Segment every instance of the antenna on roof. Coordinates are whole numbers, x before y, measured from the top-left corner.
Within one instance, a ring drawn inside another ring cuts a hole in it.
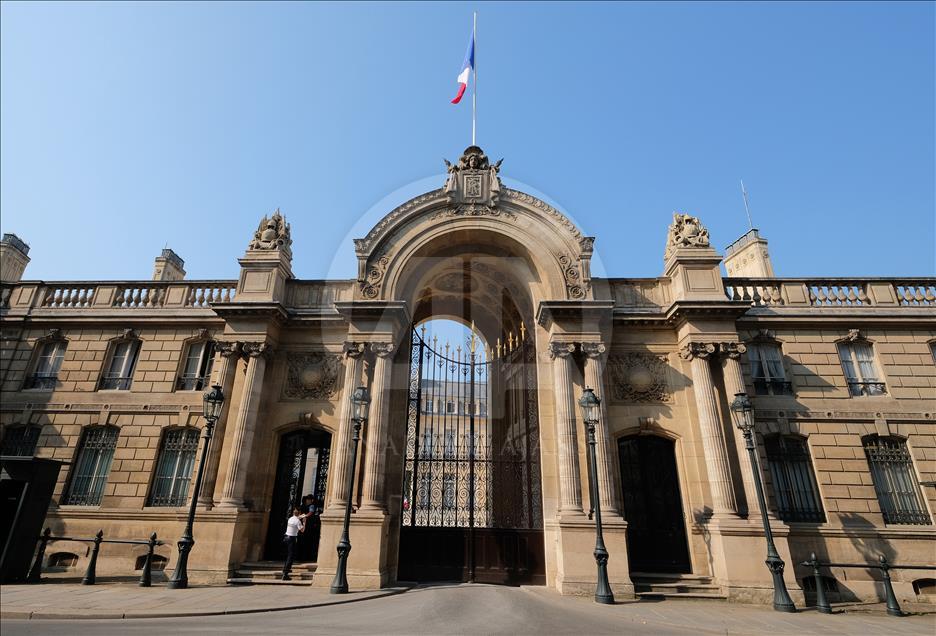
[[[748,194],[746,190],[742,179],[740,182],[741,186],[741,190],[745,209],[750,229],[754,229],[749,207]]]

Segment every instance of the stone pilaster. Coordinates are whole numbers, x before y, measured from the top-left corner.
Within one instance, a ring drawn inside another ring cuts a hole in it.
[[[723,429],[709,365],[709,358],[717,351],[717,346],[711,343],[691,342],[680,351],[681,358],[691,360],[693,389],[697,408],[710,486],[713,500],[713,515],[733,514],[738,511],[731,478]]]
[[[334,445],[334,452],[329,468],[329,480],[331,495],[328,509],[343,510],[346,503],[346,487],[351,457],[351,395],[360,381],[363,359],[364,343],[345,343],[345,373],[341,396],[339,421],[337,439]]]
[[[232,448],[222,496],[219,507],[232,508],[243,508],[250,450],[252,445],[261,398],[266,362],[272,353],[271,346],[262,342],[249,342],[243,344],[242,351],[248,358],[242,398],[239,406],[232,438]]]
[[[576,347],[572,343],[550,342],[549,347],[549,354],[553,361],[553,366],[559,466],[559,515],[568,514],[583,514],[582,503],[581,484],[577,443],[575,410],[576,406],[571,386],[572,354]]]
[[[226,425],[229,414],[234,381],[240,350],[240,343],[234,342],[217,342],[215,346],[219,355],[219,359],[214,371],[215,375],[214,383],[219,384],[225,397],[225,404],[215,427],[214,436],[214,443],[210,448],[205,468],[204,483],[199,499],[199,505],[210,507],[214,505],[214,496],[225,436]]]
[[[743,343],[729,342],[720,344],[722,364],[728,403],[730,404],[734,398],[735,394],[745,392],[745,385],[742,370],[739,359],[746,351],[746,347]],[[754,481],[754,473],[746,447],[743,435],[737,426],[731,425],[740,468],[742,475],[742,485],[749,518],[758,517],[760,513],[757,503],[756,487]]]
[[[585,355],[585,385],[594,389],[601,399],[599,422],[595,429],[597,470],[598,474],[596,478],[599,490],[599,500],[602,512],[609,516],[620,514],[618,491],[618,481],[612,457],[611,437],[605,388],[605,358],[606,348],[603,343],[581,343],[581,350]]]
[[[376,356],[376,360],[371,387],[371,397],[370,416],[368,421],[365,451],[364,477],[362,491],[362,510],[387,510],[382,497],[381,487],[384,478],[385,440],[386,431],[388,427],[391,356],[395,348],[393,344],[389,343],[371,343],[370,347]]]

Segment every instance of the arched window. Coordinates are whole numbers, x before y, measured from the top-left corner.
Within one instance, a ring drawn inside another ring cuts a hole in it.
[[[140,350],[141,342],[128,328],[122,336],[111,343],[106,362],[99,384],[99,390],[129,390],[132,382],[133,374]]]
[[[187,347],[181,374],[177,380],[177,390],[200,390],[206,387],[209,382],[215,354],[215,343],[211,340],[198,340],[190,343]]]
[[[824,522],[825,518],[813,470],[809,449],[805,438],[791,435],[771,435],[764,438],[765,449],[772,481],[778,517],[784,521],[805,522]]]
[[[3,438],[2,447],[0,454],[8,456],[32,456],[35,452],[41,430],[40,426],[18,425],[14,425],[6,428]]]
[[[114,454],[118,435],[117,426],[92,426],[84,429],[79,446],[78,452],[67,491],[62,503],[68,505],[99,505],[103,496],[103,492]]]
[[[877,497],[886,523],[891,524],[908,524],[931,525],[931,519],[925,507],[906,440],[892,436],[869,435],[862,439]]]
[[[886,394],[886,387],[875,360],[871,342],[862,337],[857,330],[853,330],[847,339],[838,343],[838,350],[841,363],[850,395],[855,396],[873,396]]]
[[[170,428],[164,432],[148,503],[151,506],[165,506],[176,507],[185,505],[199,440],[199,430],[195,428]]]
[[[68,343],[60,334],[59,330],[53,330],[53,335],[37,341],[34,357],[31,367],[31,372],[28,374],[23,388],[35,390],[54,390],[58,383],[58,375]]]

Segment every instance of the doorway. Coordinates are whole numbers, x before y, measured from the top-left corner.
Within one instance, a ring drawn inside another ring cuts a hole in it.
[[[629,565],[631,572],[652,573],[691,573],[685,522],[679,484],[674,441],[656,436],[628,436],[619,439],[618,445],[625,518],[628,524],[627,537]]]
[[[264,557],[268,560],[279,561],[285,559],[285,548],[283,541],[287,521],[294,506],[302,506],[304,496],[310,495],[314,498],[317,513],[324,509],[331,441],[331,434],[316,428],[285,433],[281,438]],[[321,527],[318,514],[313,514],[307,521],[297,547],[296,562],[317,562]]]

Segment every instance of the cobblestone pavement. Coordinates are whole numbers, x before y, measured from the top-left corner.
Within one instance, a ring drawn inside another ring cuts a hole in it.
[[[102,585],[92,588],[64,584],[2,587],[2,635],[63,633],[102,636],[122,634],[297,634],[540,634],[713,634],[936,634],[936,614],[893,618],[877,612],[848,612],[826,617],[808,609],[795,614],[780,614],[768,608],[706,601],[623,602],[610,607],[594,604],[590,599],[563,597],[542,587],[515,588],[481,585],[422,586],[334,596],[324,590],[290,587],[194,588],[189,590],[141,589],[126,585]],[[146,613],[248,612],[240,614],[131,619],[116,616],[140,616]],[[62,619],[48,620],[57,611]]]

